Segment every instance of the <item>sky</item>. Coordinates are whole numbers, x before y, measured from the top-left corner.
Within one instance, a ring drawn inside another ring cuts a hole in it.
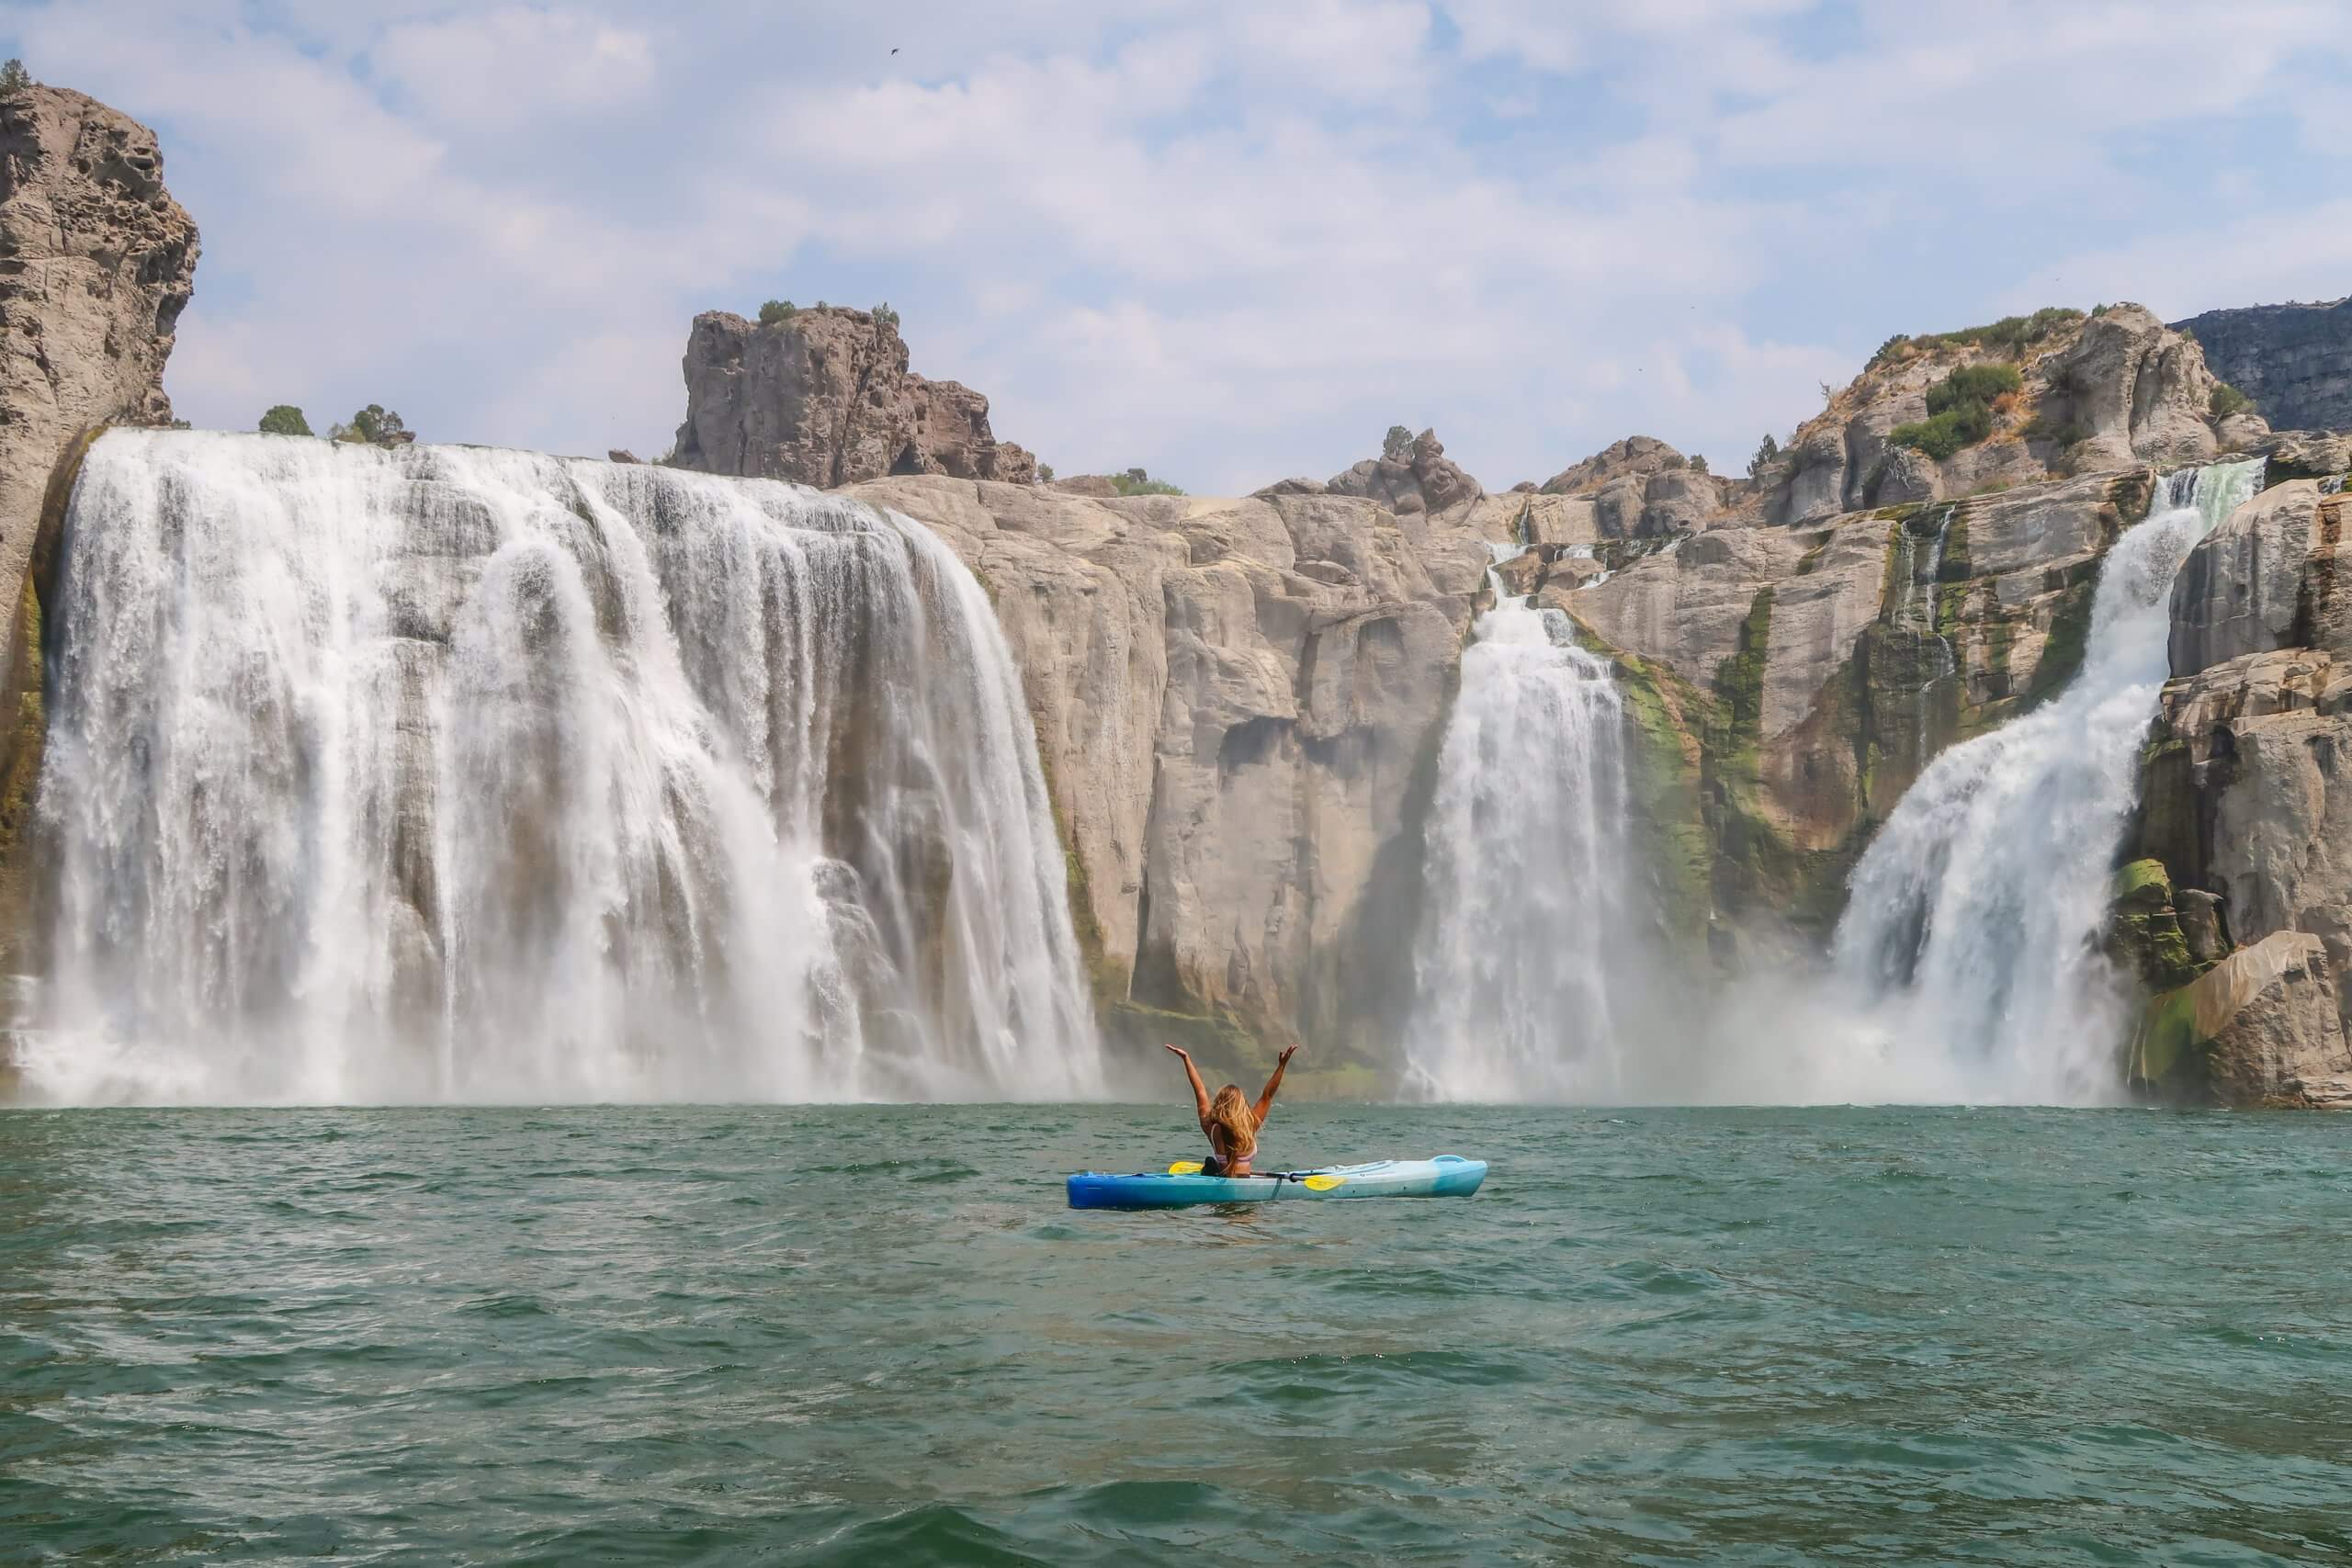
[[[599,0],[572,6],[0,0],[0,51],[144,120],[162,135],[167,184],[201,226],[204,253],[165,384],[181,415],[204,427],[250,428],[269,404],[297,402],[318,426],[371,400],[397,409],[423,436],[582,453],[666,451],[684,406],[679,361],[695,312],[778,299],[896,307],[918,370],[987,392],[996,430],[1068,474],[1144,467],[1198,493],[1240,493],[1289,474],[1323,478],[1374,452],[1391,423],[1430,427],[1489,489],[1547,476],[1625,434],[1651,434],[1736,470],[1768,430],[1784,437],[1890,333],[1949,329],[2040,306],[2139,299],[2170,320],[2212,307],[2352,294],[2352,7],[2339,0],[1807,3],[1804,0],[869,0],[853,5]]]

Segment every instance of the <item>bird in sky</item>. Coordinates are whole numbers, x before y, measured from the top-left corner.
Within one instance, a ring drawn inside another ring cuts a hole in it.
[[[893,56],[897,55],[901,51],[897,47],[893,47],[888,52]]]

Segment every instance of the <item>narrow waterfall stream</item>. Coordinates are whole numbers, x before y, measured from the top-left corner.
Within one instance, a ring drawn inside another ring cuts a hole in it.
[[[1067,1097],[1100,1090],[1098,1047],[1066,901],[1063,867],[1017,674],[982,589],[943,542],[906,518],[786,485],[479,448],[373,449],[305,439],[115,430],[88,454],[69,514],[59,591],[42,820],[58,868],[47,1026],[21,1063],[34,1098],[279,1101]]]
[[[2191,547],[2255,490],[2264,465],[2256,458],[2169,475],[2150,516],[2119,538],[2101,567],[2082,671],[2058,697],[2032,713],[1938,755],[1903,798],[1852,874],[1850,903],[1836,932],[1831,961],[1839,978],[1863,998],[1887,1064],[1905,1096],[2026,1101],[2082,1101],[2116,1093],[2115,1048],[2120,1023],[2115,978],[2098,947],[2112,862],[2136,799],[2139,752],[2165,677],[2169,587]]]
[[[1629,871],[1624,855],[1625,783],[1621,697],[1610,664],[1575,646],[1566,615],[1506,593],[1498,573],[1488,571],[1496,604],[1480,617],[1463,660],[1459,693],[1442,743],[1429,834],[1428,897],[1416,956],[1417,1006],[1406,1035],[1410,1087],[1432,1098],[1476,1100],[1609,1099],[1624,1078],[1623,1043],[1611,995],[1614,963],[1629,935]]]

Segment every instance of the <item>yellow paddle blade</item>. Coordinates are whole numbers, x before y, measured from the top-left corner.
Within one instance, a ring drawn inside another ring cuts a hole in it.
[[[1203,1162],[1195,1161],[1179,1161],[1171,1164],[1168,1168],[1168,1175],[1185,1175],[1201,1173],[1204,1168]]]
[[[1327,1191],[1337,1188],[1344,1184],[1345,1179],[1338,1176],[1318,1174],[1306,1177],[1303,1179],[1303,1184],[1311,1190]]]

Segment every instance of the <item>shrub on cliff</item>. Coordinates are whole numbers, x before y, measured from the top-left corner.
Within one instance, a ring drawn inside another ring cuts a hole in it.
[[[2016,367],[2001,364],[1982,364],[1958,367],[1926,393],[1927,412],[1932,416],[1969,402],[1990,404],[2002,394],[2020,390],[2021,377]]]
[[[1781,449],[1774,436],[1768,433],[1764,435],[1748,466],[1748,471],[1751,477],[1758,477],[1779,458]]]
[[[1915,448],[1939,462],[1990,435],[1994,425],[1993,403],[1999,398],[2018,393],[2023,382],[2016,367],[2000,364],[1981,364],[1957,367],[1926,392],[1927,420],[1896,425],[1889,434],[1890,442]]]
[[[302,411],[295,405],[280,404],[272,406],[260,418],[257,428],[261,433],[288,435],[311,436],[313,433]]]
[[[20,59],[11,58],[0,66],[0,96],[11,96],[23,92],[36,85]]]
[[[2085,318],[2085,311],[2068,307],[2044,307],[2029,315],[2008,316],[1981,326],[1916,336],[1898,333],[1885,341],[1868,362],[1871,368],[1906,362],[1920,353],[1938,347],[1972,347],[2018,355],[2029,346]]]
[[[758,323],[763,326],[777,325],[791,319],[797,312],[797,308],[789,300],[770,299],[761,305],[757,313]]]
[[[2218,423],[2248,408],[2252,400],[2240,389],[2226,382],[2217,382],[2209,397],[2209,418]]]
[[[1402,424],[1392,424],[1383,439],[1382,456],[1385,460],[1403,461],[1408,458],[1413,441],[1413,434],[1408,427]]]
[[[876,323],[896,329],[900,321],[899,314],[885,301],[876,305],[871,312]]]
[[[1182,495],[1186,493],[1182,489],[1170,482],[1149,477],[1143,468],[1134,468],[1122,474],[1112,477],[1112,484],[1117,494],[1124,496],[1152,494]]]
[[[1898,424],[1890,431],[1889,439],[1894,444],[1912,447],[1940,462],[1984,438],[1991,431],[1990,409],[1981,403],[1971,403],[1936,414],[1927,420]]]

